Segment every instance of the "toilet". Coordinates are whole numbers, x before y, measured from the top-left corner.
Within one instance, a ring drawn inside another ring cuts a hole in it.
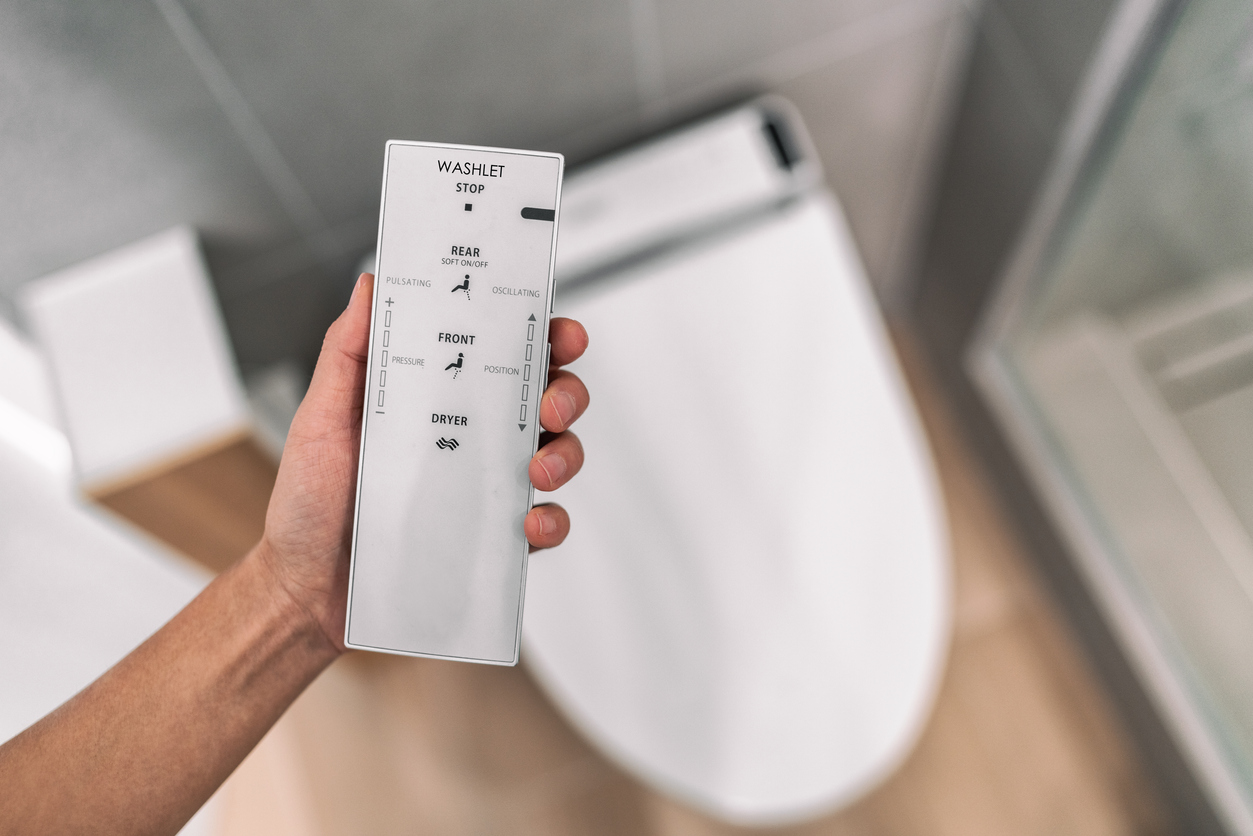
[[[944,666],[950,630],[950,561],[941,497],[926,441],[836,197],[824,187],[816,156],[796,111],[784,100],[767,97],[570,172],[564,188],[558,248],[556,314],[581,319],[591,335],[587,354],[572,366],[592,391],[591,407],[575,427],[588,455],[580,477],[549,497],[569,510],[573,529],[562,547],[533,555],[528,572],[522,659],[549,697],[595,747],[650,787],[711,816],[740,825],[776,825],[807,820],[847,804],[883,781],[907,756],[928,717]]]

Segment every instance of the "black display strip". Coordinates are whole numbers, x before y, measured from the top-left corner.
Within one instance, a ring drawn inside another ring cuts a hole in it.
[[[544,209],[533,207],[524,207],[521,211],[521,215],[524,219],[533,220],[547,221],[551,222],[555,220],[555,210],[551,209]]]

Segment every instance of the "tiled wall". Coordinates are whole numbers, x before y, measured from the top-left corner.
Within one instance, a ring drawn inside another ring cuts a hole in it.
[[[913,294],[919,325],[935,343],[936,355],[960,365],[962,349],[975,326],[981,306],[1004,265],[1051,160],[1079,82],[1115,2],[1110,0],[987,0],[974,35],[967,79],[956,113],[949,146],[943,164]]]
[[[200,229],[240,360],[248,368],[287,356],[309,357],[346,293],[354,263],[374,240],[382,142],[391,136],[560,150],[574,162],[720,101],[760,90],[776,90],[796,100],[817,138],[831,182],[843,199],[872,276],[888,296],[908,269],[929,184],[962,73],[973,13],[964,0],[612,0],[599,3],[541,0],[524,3],[385,0],[248,3],[241,0],[121,0],[103,5],[56,0],[19,0],[0,6],[0,217],[0,298],[7,302],[22,282],[183,221]]]

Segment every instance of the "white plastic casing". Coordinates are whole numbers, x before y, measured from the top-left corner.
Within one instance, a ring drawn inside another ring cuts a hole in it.
[[[19,305],[51,369],[64,429],[73,447],[74,468],[84,489],[102,492],[247,432],[249,421],[246,398],[194,231],[186,227],[176,227],[29,283],[19,293]]]
[[[548,330],[563,160],[559,154],[390,140],[386,148],[377,261],[345,637],[350,648],[508,665],[517,663],[528,547],[522,523],[533,502],[527,467],[539,441],[538,405],[547,375]]]

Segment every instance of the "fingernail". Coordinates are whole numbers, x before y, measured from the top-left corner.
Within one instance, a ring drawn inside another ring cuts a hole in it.
[[[575,415],[577,408],[574,399],[569,393],[563,392],[558,392],[553,395],[551,400],[556,411],[562,428],[568,427]]]
[[[554,533],[557,527],[557,523],[552,514],[541,512],[538,516],[540,535],[548,535]]]
[[[365,282],[365,277],[367,274],[362,273],[358,278],[355,284],[349,299],[348,308],[351,308],[353,304],[356,300]]]
[[[551,453],[541,457],[537,461],[548,477],[550,484],[556,484],[561,477],[567,472],[567,465],[563,457],[557,453]]]

